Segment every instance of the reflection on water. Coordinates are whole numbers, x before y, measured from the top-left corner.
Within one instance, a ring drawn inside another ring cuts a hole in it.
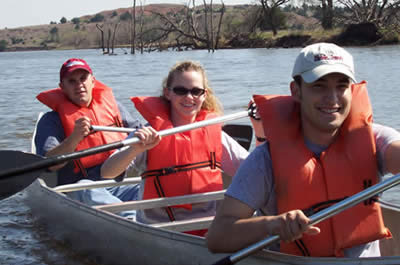
[[[116,98],[120,101],[137,116],[129,97],[134,96],[156,96],[160,94],[161,83],[171,66],[178,60],[192,59],[199,61],[205,66],[212,86],[224,106],[225,114],[244,110],[252,94],[285,94],[289,91],[288,86],[292,65],[300,49],[295,49],[258,49],[220,50],[212,54],[206,51],[160,52],[132,55],[123,55],[122,49],[119,56],[103,56],[99,50],[43,51],[8,53],[0,53],[0,117],[1,125],[0,149],[30,150],[30,138],[38,113],[42,111],[48,111],[46,107],[38,102],[35,97],[40,91],[56,87],[59,81],[59,68],[64,61],[72,56],[86,59],[91,66],[97,79],[113,88]],[[68,248],[46,236],[40,227],[33,223],[28,210],[22,201],[25,194],[21,193],[9,199],[0,201],[0,264],[74,264],[78,265],[89,264],[84,258],[68,252]],[[397,77],[400,72],[398,57],[399,46],[387,46],[368,48],[349,48],[355,59],[356,77],[359,81],[368,80],[369,93],[374,108],[374,121],[400,129],[399,109],[397,100],[400,96],[400,81]],[[400,204],[399,188],[394,188],[385,193],[383,197]],[[241,119],[238,123],[249,124],[249,119]]]

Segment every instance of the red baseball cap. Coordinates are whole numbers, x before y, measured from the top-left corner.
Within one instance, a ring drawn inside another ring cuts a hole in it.
[[[76,58],[70,58],[72,59],[68,59],[62,66],[60,70],[60,83],[64,77],[68,74],[78,69],[82,69],[85,70],[91,74],[92,74],[92,70],[91,69],[85,60]]]

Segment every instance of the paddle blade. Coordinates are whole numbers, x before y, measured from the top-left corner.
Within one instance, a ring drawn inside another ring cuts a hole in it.
[[[8,197],[13,195],[22,190],[28,186],[40,175],[41,171],[36,170],[36,171],[17,175],[9,177],[0,177],[0,200]],[[33,154],[19,151],[9,150],[0,150],[0,172],[11,169],[16,169],[22,166],[35,162],[45,159],[43,157]],[[41,170],[44,171],[45,169]]]
[[[227,124],[223,126],[223,130],[234,139],[247,150],[249,150],[252,141],[253,131],[252,127],[250,125],[232,124]]]

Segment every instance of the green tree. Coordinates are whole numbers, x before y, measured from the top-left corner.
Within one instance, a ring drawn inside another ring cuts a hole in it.
[[[278,29],[284,24],[285,20],[285,16],[280,9],[280,6],[283,6],[289,2],[289,0],[260,0],[262,9],[263,11],[263,16],[262,20],[266,23],[273,33],[274,36],[276,36],[278,32]]]
[[[68,20],[64,17],[63,16],[60,20],[61,25],[62,24],[65,24],[67,21]]]
[[[3,51],[5,51],[7,47],[8,43],[6,40],[0,40],[0,52]]]
[[[52,27],[54,28],[51,28],[49,32],[50,34],[50,41],[57,42],[59,41],[58,28],[56,27]]]
[[[80,19],[76,17],[72,19],[71,22],[76,25],[80,24]]]
[[[131,16],[130,12],[126,11],[126,12],[120,15],[120,20],[123,21],[130,20],[132,18],[132,14]]]
[[[97,14],[89,20],[91,21],[89,22],[102,22],[104,20],[104,16],[101,14],[99,13]]]

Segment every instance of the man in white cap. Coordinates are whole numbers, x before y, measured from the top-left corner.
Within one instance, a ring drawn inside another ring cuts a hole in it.
[[[127,137],[127,133],[103,132],[91,132],[91,125],[113,126],[138,128],[140,124],[138,120],[134,120],[128,111],[120,104],[115,99],[111,89],[94,78],[92,70],[85,60],[77,58],[71,58],[64,63],[60,70],[60,82],[58,88],[42,92],[36,97],[39,101],[49,107],[52,111],[45,113],[38,123],[35,143],[38,154],[49,157],[68,153],[122,140]],[[95,181],[101,179],[100,169],[103,162],[108,158],[112,151],[108,151],[52,167],[52,171],[58,170],[58,185],[70,184],[80,181]],[[71,193],[69,195],[91,205],[114,203],[135,199],[139,188],[135,186],[123,186],[111,188],[87,190],[79,192]]]
[[[379,239],[390,237],[390,232],[383,224],[379,203],[369,200],[322,222],[315,226],[311,226],[309,216],[376,183],[379,175],[400,173],[400,133],[391,128],[372,123],[372,109],[369,101],[365,82],[355,83],[353,59],[348,52],[334,44],[318,43],[303,48],[295,61],[292,74],[293,80],[290,84],[291,96],[266,95],[253,97],[258,109],[264,135],[256,135],[259,139],[266,138],[265,143],[258,146],[242,164],[234,177],[207,235],[207,245],[212,252],[234,252],[259,241],[271,235],[279,235],[282,241],[271,248],[293,255],[315,256],[362,257],[380,256]],[[256,211],[258,216],[253,216]]]

